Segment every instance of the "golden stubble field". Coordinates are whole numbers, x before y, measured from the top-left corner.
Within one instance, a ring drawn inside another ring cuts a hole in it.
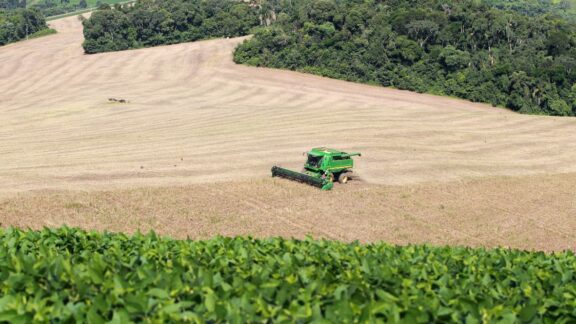
[[[519,115],[505,110],[460,100],[356,84],[292,72],[237,66],[231,61],[232,50],[243,39],[224,39],[89,56],[82,54],[82,26],[75,16],[50,23],[60,33],[0,48],[0,220],[1,224],[38,227],[67,224],[89,228],[131,231],[139,228],[181,237],[205,237],[217,234],[234,235],[239,234],[301,236],[308,234],[329,238],[366,241],[385,240],[395,243],[428,242],[436,244],[501,245],[548,250],[575,248],[576,119]],[[357,161],[357,174],[362,180],[327,193],[281,180],[268,180],[271,165],[300,168],[303,151],[315,146],[330,146],[364,153]],[[109,98],[126,99],[127,104],[111,103]]]

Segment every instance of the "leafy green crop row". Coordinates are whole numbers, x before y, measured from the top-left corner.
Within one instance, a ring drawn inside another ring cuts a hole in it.
[[[57,230],[23,231],[12,229],[0,230],[0,321],[21,322],[39,321],[104,322],[212,321],[247,322],[272,320],[276,321],[363,322],[367,321],[454,322],[526,321],[556,323],[576,322],[576,257],[573,252],[550,254],[501,249],[491,250],[462,248],[415,246],[399,247],[382,244],[361,245],[327,241],[274,239],[258,240],[247,238],[217,238],[205,241],[175,240],[160,238],[153,234],[129,236],[117,234],[86,232],[76,229],[62,228]]]

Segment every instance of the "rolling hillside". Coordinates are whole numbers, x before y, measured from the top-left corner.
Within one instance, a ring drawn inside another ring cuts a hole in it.
[[[86,227],[129,231],[154,228],[180,237],[213,235],[217,233],[300,236],[310,233],[329,238],[379,240],[401,243],[426,241],[439,244],[502,245],[552,250],[573,247],[574,182],[576,147],[576,119],[519,115],[506,110],[460,100],[350,83],[292,72],[242,66],[232,63],[232,51],[244,38],[214,40],[106,54],[83,55],[81,22],[75,17],[50,22],[59,34],[0,47],[0,184],[0,223],[37,227],[70,224]],[[268,180],[270,167],[275,164],[297,169],[302,165],[302,152],[314,146],[330,146],[363,152],[356,169],[359,181],[328,194],[282,180]],[[109,98],[124,99],[127,103],[110,102]]]

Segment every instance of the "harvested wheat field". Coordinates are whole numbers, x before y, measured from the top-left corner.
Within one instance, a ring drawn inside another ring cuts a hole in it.
[[[25,227],[68,225],[124,231],[157,229],[161,233],[182,237],[205,237],[217,234],[315,236],[346,240],[433,243],[495,246],[500,245],[543,250],[576,249],[576,196],[576,119],[518,115],[506,110],[460,100],[343,82],[298,73],[234,65],[231,59],[233,49],[243,39],[224,39],[89,56],[82,54],[82,27],[76,16],[51,22],[59,34],[0,47],[0,198],[0,223]],[[355,170],[360,180],[327,193],[283,180],[268,180],[270,167],[279,163],[286,167],[300,168],[302,152],[314,146],[327,146],[363,152]],[[109,98],[127,100],[122,104]]]
[[[339,185],[330,193],[284,180],[264,179],[217,184],[201,184],[178,187],[150,188],[88,192],[68,191],[24,193],[0,203],[0,213],[3,223],[36,229],[64,225],[93,229],[128,232],[153,230],[161,234],[181,238],[208,238],[218,235],[284,236],[302,238],[308,235],[318,238],[368,242],[381,240],[398,244],[422,243],[496,247],[500,246],[549,251],[569,249],[576,250],[574,235],[576,231],[576,205],[572,196],[576,189],[576,175],[509,177],[459,181],[436,184],[429,183],[403,186],[369,185],[358,183]]]

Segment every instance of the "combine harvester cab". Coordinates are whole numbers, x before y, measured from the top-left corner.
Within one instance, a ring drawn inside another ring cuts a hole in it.
[[[319,148],[315,148],[305,153],[307,160],[301,173],[276,166],[272,166],[272,177],[278,176],[296,181],[303,182],[322,189],[323,190],[329,190],[333,188],[333,182],[336,180],[343,184],[347,183],[351,176],[353,165],[353,156],[361,156],[361,153],[350,153],[328,148],[323,147]]]

